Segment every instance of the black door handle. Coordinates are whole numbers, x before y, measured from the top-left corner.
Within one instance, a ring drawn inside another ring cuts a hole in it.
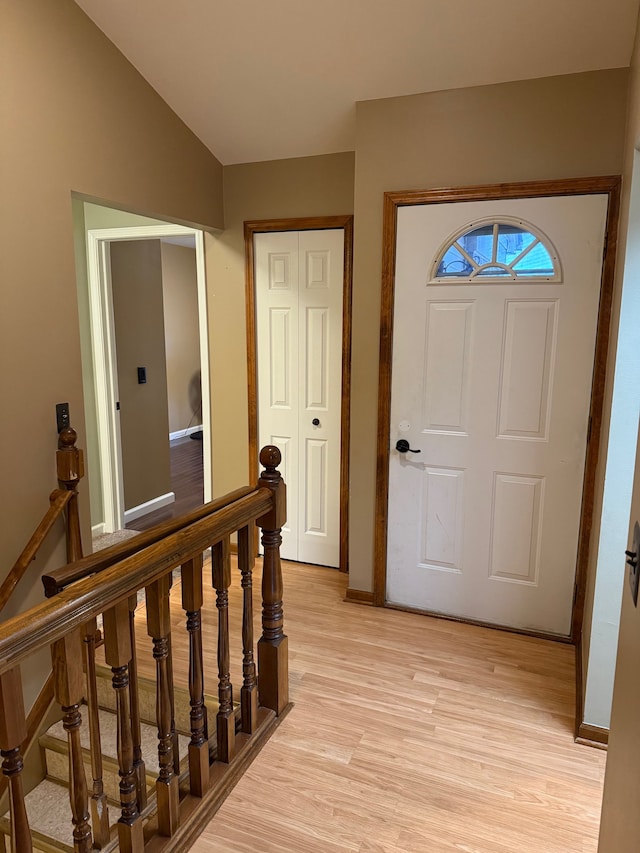
[[[422,451],[419,449],[412,449],[408,441],[404,439],[401,439],[396,442],[396,450],[401,453],[411,452],[414,453],[419,453]]]

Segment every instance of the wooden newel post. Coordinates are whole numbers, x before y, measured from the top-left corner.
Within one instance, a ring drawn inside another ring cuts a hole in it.
[[[58,443],[58,450],[56,454],[57,474],[58,479],[67,491],[71,491],[73,495],[67,506],[67,523],[66,527],[67,559],[69,563],[83,558],[79,515],[77,487],[80,480],[84,475],[84,460],[83,451],[75,446],[77,438],[77,433],[72,427],[68,427],[59,432]]]
[[[262,529],[263,559],[262,594],[263,603],[262,616],[263,633],[258,643],[258,684],[260,705],[272,709],[279,715],[288,704],[288,639],[283,630],[283,587],[280,554],[281,530],[286,520],[286,487],[277,468],[281,461],[281,453],[276,446],[265,446],[260,453],[260,462],[264,469],[258,483],[258,488],[268,488],[272,493],[273,503],[270,511],[255,522]]]

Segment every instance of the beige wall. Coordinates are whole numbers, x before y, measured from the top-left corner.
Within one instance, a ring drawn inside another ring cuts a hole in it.
[[[122,469],[125,510],[130,510],[170,492],[171,488],[170,476],[167,377],[163,312],[163,291],[161,245],[159,240],[118,241],[111,244],[111,276],[120,414]],[[146,382],[141,385],[138,381],[137,367],[146,368]]]
[[[169,422],[169,432],[174,433],[202,423],[200,381],[200,350],[198,302],[195,249],[163,242],[161,246],[165,341]]]
[[[350,587],[371,591],[372,587],[377,418],[377,396],[383,191],[455,186],[618,173],[622,167],[622,143],[625,121],[627,70],[616,70],[527,81],[359,103],[357,109],[354,272],[351,447]]]
[[[215,227],[222,226],[221,166],[72,0],[5,0],[0,7],[0,186],[0,227],[3,237],[0,270],[2,286],[0,309],[0,388],[4,412],[12,412],[0,450],[4,486],[0,492],[0,516],[3,520],[0,557],[2,575],[11,566],[47,507],[49,494],[56,484],[55,469],[56,432],[55,403],[69,400],[73,422],[85,447],[78,305],[77,306],[71,192],[95,199],[107,199],[125,209],[179,222]],[[45,568],[64,562],[60,524],[52,541],[33,564],[3,617],[43,598],[39,577]],[[87,499],[83,500],[84,532],[88,533]]]
[[[353,212],[354,153],[340,154],[230,166],[224,168],[225,232],[219,235],[205,235],[212,396],[213,476],[214,497],[250,482],[247,451],[248,431],[246,368],[245,285],[243,221],[251,219],[288,218],[321,215],[349,214]]]

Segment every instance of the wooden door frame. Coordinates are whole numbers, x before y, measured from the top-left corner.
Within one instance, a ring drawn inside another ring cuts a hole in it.
[[[342,229],[344,234],[343,302],[342,323],[342,378],[340,483],[340,527],[339,568],[341,572],[348,572],[349,460],[351,377],[351,320],[353,252],[353,215],[244,221],[245,254],[247,364],[248,370],[248,419],[250,472],[257,477],[258,469],[258,417],[256,311],[254,256],[254,235],[258,233],[331,229]]]
[[[528,631],[519,632],[579,644],[581,635],[584,610],[590,539],[593,519],[595,481],[600,445],[605,382],[619,215],[621,176],[602,176],[585,178],[396,192],[386,192],[384,198],[383,242],[378,417],[373,604],[386,607],[387,519],[389,484],[390,411],[391,397],[397,216],[398,207],[464,201],[478,201],[575,195],[599,194],[608,196],[600,297],[594,356],[590,409],[590,427],[587,440],[578,544],[571,635],[565,638]],[[452,617],[459,621],[472,622],[476,621]]]

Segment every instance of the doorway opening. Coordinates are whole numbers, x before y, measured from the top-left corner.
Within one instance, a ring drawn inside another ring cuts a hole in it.
[[[185,489],[193,494],[193,470],[202,478],[200,503],[211,499],[211,443],[208,348],[203,234],[200,230],[172,224],[88,228],[86,232],[88,306],[93,393],[95,401],[95,447],[98,495],[92,502],[92,534],[110,534],[127,528],[142,529],[188,509],[184,502]],[[175,299],[181,275],[175,270],[186,262],[194,271],[189,280],[190,347],[196,350],[189,365],[184,364],[182,344],[178,346],[177,357],[166,357],[172,339],[181,324]],[[158,463],[165,486],[146,483],[147,493],[136,491],[142,478],[136,466],[145,453],[153,470],[152,433],[157,446]],[[157,274],[146,290],[133,287],[127,279],[126,267],[135,257],[145,279],[148,259]],[[138,338],[152,330],[157,342],[152,367],[139,355]],[[127,342],[121,332],[128,314],[137,315],[138,331],[132,323]],[[121,281],[116,288],[121,297],[114,307],[114,282],[111,278],[117,266]],[[122,358],[128,344],[125,379],[119,372],[118,349]],[[178,383],[179,393],[168,393]],[[183,477],[185,466],[189,469],[186,481]],[[122,428],[131,430],[124,437]]]

